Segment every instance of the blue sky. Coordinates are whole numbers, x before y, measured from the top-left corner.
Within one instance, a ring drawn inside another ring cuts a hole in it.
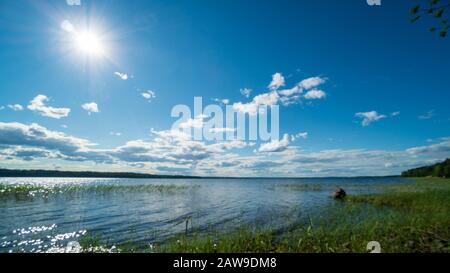
[[[364,0],[336,1],[81,1],[80,5],[69,5],[66,0],[42,1],[5,1],[0,2],[0,167],[75,170],[87,169],[207,175],[278,176],[338,176],[398,174],[402,170],[444,159],[450,155],[450,119],[449,38],[442,39],[427,31],[432,22],[426,20],[410,24],[408,10],[416,1],[383,0],[381,6],[368,6]],[[204,105],[215,103],[213,99],[226,99],[229,105],[250,105],[256,96],[263,100],[267,94],[276,94],[277,98],[272,104],[280,105],[280,139],[268,143],[244,141],[218,142],[195,141],[175,135],[170,129],[175,119],[170,116],[171,108],[179,103],[193,106],[194,96],[202,96]],[[294,95],[286,98],[288,106],[282,100],[282,91],[300,86],[303,80],[316,81],[312,88],[303,88]],[[79,43],[79,33],[85,33],[96,44]],[[280,86],[274,89],[268,88],[275,74]],[[252,90],[248,98],[240,93],[243,88]]]

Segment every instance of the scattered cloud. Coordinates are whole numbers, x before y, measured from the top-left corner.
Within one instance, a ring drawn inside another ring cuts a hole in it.
[[[209,132],[214,133],[223,133],[230,132],[234,132],[237,130],[234,128],[211,128],[209,131]]]
[[[278,93],[275,91],[273,91],[269,93],[264,93],[254,97],[252,101],[248,103],[243,103],[239,102],[233,104],[233,108],[234,110],[242,112],[247,113],[250,115],[256,115],[258,112],[260,104],[261,105],[269,106],[278,104],[279,97]]]
[[[24,109],[22,105],[18,104],[14,104],[12,105],[11,105],[6,106],[14,111],[22,111]]]
[[[81,1],[83,0],[66,0],[67,5],[72,6],[77,6],[81,5]]]
[[[28,161],[41,158],[48,159],[61,160],[69,164],[80,164],[84,162],[92,162],[117,167],[143,168],[158,171],[159,167],[168,168],[189,170],[195,175],[257,176],[261,175],[302,177],[303,176],[350,176],[373,175],[389,175],[398,174],[403,170],[429,164],[445,159],[450,151],[450,138],[443,138],[438,142],[425,146],[421,146],[399,151],[352,149],[323,150],[319,151],[303,151],[296,147],[289,147],[289,135],[285,134],[281,140],[263,144],[258,148],[259,153],[246,156],[233,152],[236,149],[250,148],[252,144],[241,141],[223,141],[210,144],[193,140],[187,135],[180,131],[169,130],[165,131],[151,131],[152,140],[132,140],[114,148],[102,149],[88,140],[68,135],[57,131],[53,131],[34,123],[29,125],[15,122],[9,123],[0,122],[0,158]]]
[[[114,72],[114,74],[120,78],[120,79],[126,81],[124,80],[128,80],[129,77],[128,74],[119,72]]]
[[[258,150],[260,152],[266,153],[267,152],[281,152],[287,149],[287,148],[289,144],[289,135],[287,134],[285,134],[281,140],[272,140],[272,141],[268,143],[262,144]]]
[[[407,152],[414,155],[438,154],[441,154],[446,157],[447,157],[450,152],[450,138],[445,138],[439,143],[433,144],[426,146],[415,147],[413,148],[407,149]]]
[[[377,113],[379,112],[373,111],[369,111],[371,112],[360,112],[355,114],[356,117],[362,118],[362,126],[367,126],[371,123],[375,121],[377,121],[386,118],[387,116]]]
[[[284,97],[288,97],[292,96],[296,94],[299,94],[303,92],[303,90],[299,85],[295,85],[295,86],[289,89],[280,90],[279,89],[278,94]]]
[[[38,95],[33,99],[27,107],[30,110],[36,112],[45,117],[48,117],[58,119],[63,118],[68,116],[71,110],[68,108],[56,108],[48,106],[47,107],[45,103],[49,101],[48,97],[44,95]]]
[[[307,133],[309,132],[302,132],[292,135],[291,136],[291,140],[292,142],[296,141],[296,140],[301,138],[303,139],[307,139],[309,134]]]
[[[84,110],[88,112],[89,116],[92,113],[99,113],[99,111],[97,103],[93,102],[89,103],[86,103],[80,106],[84,109]]]
[[[319,86],[320,85],[324,84],[326,80],[325,78],[317,77],[312,77],[305,79],[300,82],[299,85],[302,89],[311,89]]]
[[[422,120],[432,119],[436,114],[435,115],[435,110],[430,110],[428,111],[424,114],[419,116],[418,118]]]
[[[72,33],[75,29],[71,22],[67,20],[63,20],[65,21],[62,21],[60,25],[61,29],[62,29],[67,32]]]
[[[127,142],[126,144],[115,149],[112,153],[113,156],[123,161],[130,162],[139,162],[143,163],[150,162],[168,162],[185,166],[195,164],[205,159],[217,156],[229,150],[242,148],[246,147],[246,143],[242,141],[229,141],[219,142],[207,145],[204,142],[191,140],[191,136],[177,130],[173,130],[159,131],[151,130],[151,134],[155,137],[153,141],[136,140]]]
[[[220,104],[226,105],[230,103],[230,100],[228,99],[220,99],[216,98],[212,100]]]
[[[281,87],[285,85],[285,80],[284,76],[280,73],[276,73],[272,75],[272,80],[270,84],[268,86],[269,89],[273,90],[277,90]]]
[[[154,99],[156,97],[156,93],[154,91],[148,90],[149,91],[145,91],[141,93],[142,97],[144,97],[147,101],[151,102],[153,98]]]
[[[191,118],[188,119],[184,122],[180,123],[179,127],[182,128],[191,128],[198,129],[203,128],[205,119],[207,119],[207,116],[203,115],[199,115],[193,119]]]
[[[284,106],[287,106],[298,103],[302,98],[301,94],[306,90],[307,92],[303,98],[308,99],[318,99],[325,98],[327,94],[323,91],[314,89],[309,91],[309,89],[317,87],[326,82],[326,78],[316,77],[306,78],[291,88],[279,90],[280,87],[285,86],[285,79],[281,73],[275,73],[272,77],[272,81],[268,87],[271,91],[257,95],[249,103],[237,102],[233,104],[233,110],[247,113],[250,115],[257,115],[260,105],[267,106],[276,105],[280,103]],[[250,95],[250,91],[246,94]]]
[[[57,131],[51,131],[46,128],[35,123],[28,125],[14,122],[12,123],[8,123],[0,122],[0,145],[15,148],[28,148],[41,149],[46,151],[53,156],[50,157],[71,160],[87,160],[90,149],[94,144],[84,139],[73,137]]]
[[[318,90],[314,89],[309,91],[304,95],[305,99],[321,99],[326,97],[326,93],[324,91],[320,90]]]
[[[246,96],[244,97],[249,98],[252,92],[252,89],[248,88],[241,88],[240,91],[241,95]]]
[[[392,117],[399,116],[401,112],[399,111],[395,111],[397,112],[392,112],[391,115]]]
[[[110,132],[110,135],[115,136],[122,136],[122,133],[120,132]]]

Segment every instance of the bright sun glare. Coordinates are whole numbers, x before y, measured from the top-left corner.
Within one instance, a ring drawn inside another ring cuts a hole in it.
[[[104,54],[104,49],[98,35],[96,33],[88,31],[83,32],[75,33],[75,40],[77,48],[83,52],[83,53],[94,56],[100,56]]]

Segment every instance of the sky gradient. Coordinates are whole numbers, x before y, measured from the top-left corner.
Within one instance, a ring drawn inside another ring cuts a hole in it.
[[[131,171],[147,173],[232,176],[342,176],[395,175],[406,169],[436,162],[450,156],[450,77],[450,38],[442,39],[427,30],[432,22],[426,20],[410,24],[409,8],[417,1],[382,0],[382,6],[368,6],[364,0],[337,1],[106,1],[70,0],[39,1],[5,0],[0,2],[0,168],[118,171]],[[245,112],[255,104],[280,105],[280,139],[269,142],[255,141],[195,141],[170,130],[175,118],[171,117],[171,108],[179,103],[193,106],[195,96],[203,97],[203,104],[226,104]]]

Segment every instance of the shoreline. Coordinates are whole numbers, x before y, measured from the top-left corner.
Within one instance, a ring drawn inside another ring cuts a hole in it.
[[[179,175],[175,174],[171,175],[125,172],[105,172],[83,171],[69,171],[47,170],[41,170],[9,169],[4,169],[0,168],[0,178],[121,178],[150,179],[224,179],[327,179],[325,178],[334,179],[343,179],[347,178],[351,179],[362,178],[388,178],[403,177],[400,175],[370,176],[337,176],[315,177],[232,177],[210,176],[199,176]]]
[[[119,243],[116,238],[89,232],[87,236],[81,237],[78,241],[82,248],[77,252],[162,253],[228,253],[232,252],[243,253],[315,253],[319,252],[346,253],[367,253],[367,242],[376,241],[381,244],[383,252],[450,252],[449,242],[450,234],[450,179],[438,178],[407,178],[410,182],[397,184],[391,183],[372,185],[377,192],[360,193],[356,192],[347,196],[345,200],[334,200],[315,214],[308,215],[299,221],[292,221],[299,210],[293,210],[278,217],[273,221],[249,224],[244,224],[239,217],[234,220],[238,224],[229,229],[225,226],[207,227],[196,226],[194,218],[178,219],[183,227],[178,233],[164,238],[157,236],[159,230],[154,230],[154,237]],[[147,191],[168,194],[179,194],[190,190],[192,185],[161,185],[139,185],[130,187],[103,185],[92,187],[72,187],[62,191],[58,187],[49,189],[33,186],[0,188],[0,192],[22,198],[26,197],[35,198],[34,191],[45,197],[53,193],[62,194],[105,193],[118,191],[137,192]],[[274,190],[305,191],[328,191],[333,188],[318,187],[315,183],[299,184],[275,184]],[[48,251],[67,252],[63,245]],[[352,192],[357,185],[351,183],[345,188]]]

